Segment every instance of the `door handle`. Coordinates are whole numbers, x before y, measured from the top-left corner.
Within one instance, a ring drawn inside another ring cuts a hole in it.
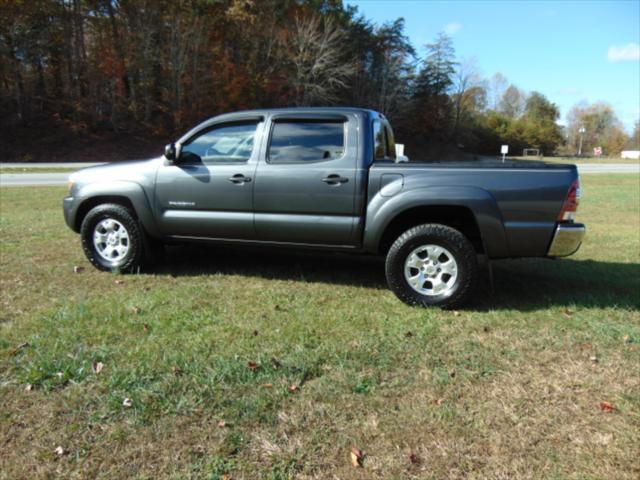
[[[322,179],[322,181],[330,185],[340,185],[340,184],[348,182],[349,179],[347,177],[343,177],[337,174],[331,174],[326,177]]]
[[[228,178],[229,181],[236,184],[242,184],[251,181],[251,177],[245,176],[242,174],[236,174]]]

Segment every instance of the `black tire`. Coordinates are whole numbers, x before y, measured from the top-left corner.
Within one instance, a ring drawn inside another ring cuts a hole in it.
[[[455,229],[444,225],[436,224],[424,224],[409,229],[396,239],[387,254],[385,267],[388,286],[404,303],[425,307],[436,306],[444,308],[456,308],[467,302],[473,293],[478,278],[478,266],[476,253],[472,244],[462,233]],[[444,247],[454,258],[457,268],[457,276],[444,293],[431,295],[423,294],[414,289],[405,278],[405,262],[410,254],[423,245],[433,245]]]
[[[125,273],[138,271],[142,266],[145,259],[144,237],[145,233],[129,209],[119,204],[103,204],[95,207],[88,212],[82,222],[80,235],[84,252],[89,261],[99,270]],[[99,223],[107,219],[112,219],[118,222],[125,228],[128,235],[127,244],[129,248],[122,258],[112,261],[105,258],[100,254],[94,243],[94,231]]]

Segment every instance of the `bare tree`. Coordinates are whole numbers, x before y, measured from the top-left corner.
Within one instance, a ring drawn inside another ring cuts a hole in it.
[[[497,72],[489,79],[488,86],[488,102],[489,108],[494,110],[498,110],[499,105],[502,98],[508,86],[508,81],[506,77],[501,73]]]
[[[464,59],[459,63],[459,67],[453,77],[452,93],[452,97],[454,105],[454,138],[458,138],[459,128],[464,121],[464,117],[468,114],[482,111],[486,105],[486,88],[479,72],[476,58]]]
[[[337,99],[339,91],[347,87],[351,76],[354,71],[353,65],[344,58],[343,51],[345,35],[335,24],[331,18],[315,15],[305,18],[296,17],[291,47],[295,74],[294,84],[295,94],[295,101],[297,105],[312,105],[322,103],[331,103]]]
[[[523,90],[512,84],[507,89],[502,96],[499,103],[498,108],[499,111],[511,118],[518,118],[524,113],[527,99],[527,94]]]

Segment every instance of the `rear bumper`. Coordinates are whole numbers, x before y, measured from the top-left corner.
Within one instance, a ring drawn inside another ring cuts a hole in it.
[[[562,257],[571,255],[578,250],[586,233],[586,228],[584,224],[557,224],[555,232],[546,256],[553,257]]]

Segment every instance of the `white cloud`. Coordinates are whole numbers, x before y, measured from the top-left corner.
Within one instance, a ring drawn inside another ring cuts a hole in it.
[[[456,22],[452,22],[452,23],[447,24],[444,28],[445,33],[450,36],[455,35],[458,31],[462,29],[462,24]]]
[[[636,43],[630,43],[624,46],[613,46],[609,47],[608,54],[608,60],[612,62],[631,61],[640,61],[640,45]]]

